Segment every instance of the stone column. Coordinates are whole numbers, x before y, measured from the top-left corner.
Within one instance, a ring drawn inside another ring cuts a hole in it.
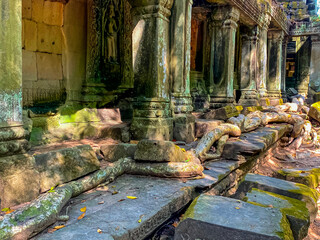
[[[301,40],[301,46],[296,55],[296,69],[297,83],[296,88],[299,94],[305,97],[307,97],[308,94],[311,70],[310,66],[311,62],[311,58],[312,52],[315,49],[312,49],[310,37],[306,36],[302,36],[300,40]]]
[[[210,68],[208,81],[210,97],[210,108],[218,108],[234,102],[233,89],[234,70],[235,40],[238,24],[237,23],[239,19],[240,13],[237,8],[229,6],[218,7],[211,17],[212,21],[210,25],[211,42],[210,61]]]
[[[271,16],[268,14],[266,14],[262,23],[260,27],[259,43],[258,62],[259,73],[258,77],[257,88],[258,91],[261,104],[265,104],[265,99],[267,95],[267,89],[266,85],[267,79],[267,57],[268,51],[267,47],[268,39],[268,28],[271,20]]]
[[[258,104],[257,81],[258,75],[257,54],[258,34],[256,26],[249,34],[244,34],[242,37],[242,41],[241,64],[241,81],[240,79],[241,97],[239,103],[245,106],[257,106]]]
[[[275,30],[273,31],[269,31],[268,34],[268,67],[267,90],[267,95],[271,105],[277,105],[280,103],[279,101],[281,97],[281,86],[282,64],[282,42],[284,35],[283,31],[281,30]]]
[[[21,35],[22,29],[21,0],[0,0],[0,16],[1,20],[0,31],[0,104],[0,157],[7,155],[11,155],[23,152],[29,147],[28,142],[25,138],[27,136],[28,132],[24,130],[22,116],[22,46]]]
[[[282,43],[282,64],[281,81],[281,95],[283,102],[287,102],[286,87],[286,69],[287,51],[288,37],[285,37]]]
[[[172,9],[171,24],[172,29],[171,34],[171,66],[172,88],[171,100],[174,117],[174,121],[173,138],[179,141],[193,142],[194,138],[195,117],[191,113],[193,109],[192,104],[192,100],[190,92],[190,66],[191,34],[191,28],[192,8],[193,0],[187,0],[185,1],[175,1]]]
[[[320,101],[320,64],[319,66],[320,58],[320,35],[316,35],[311,37],[312,44],[311,55],[310,74],[310,88],[311,94],[315,94],[314,96],[314,100],[316,101]]]
[[[146,138],[150,139],[171,140],[173,131],[173,121],[170,106],[169,69],[169,60],[170,56],[169,47],[169,41],[170,23],[169,18],[171,14],[171,8],[173,4],[173,0],[157,0],[141,1],[131,0],[133,11],[133,63],[135,86],[135,91],[136,97],[133,103],[134,110],[133,119],[131,126],[131,132],[134,139],[142,139]]]

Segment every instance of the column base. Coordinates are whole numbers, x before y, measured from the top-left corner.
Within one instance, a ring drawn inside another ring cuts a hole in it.
[[[130,130],[132,137],[132,139],[137,140],[147,139],[156,140],[166,140],[164,141],[172,140],[173,136],[173,119],[171,118],[146,118],[134,117],[131,125]]]
[[[229,97],[225,96],[226,97],[221,96],[217,97],[218,96],[211,96],[210,99],[210,107],[211,109],[215,109],[227,106],[228,105],[233,104],[235,100],[234,99],[233,97]]]
[[[193,104],[193,109],[197,111],[201,110],[208,109],[210,108],[210,104],[209,97],[208,95],[200,95],[192,94]]]
[[[173,131],[173,138],[178,141],[183,141],[187,143],[193,142],[195,138],[195,117],[191,114],[176,114],[173,119],[173,126],[174,124]]]
[[[259,104],[258,98],[258,94],[256,90],[242,90],[241,97],[239,101],[239,104],[246,107],[251,106],[258,106]]]
[[[93,108],[102,106],[115,100],[117,96],[115,95],[113,91],[107,91],[106,88],[105,84],[102,83],[98,84],[86,84],[83,88],[83,92],[82,92],[84,96],[81,101]]]

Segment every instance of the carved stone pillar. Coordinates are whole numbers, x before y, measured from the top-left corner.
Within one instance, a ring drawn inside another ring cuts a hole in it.
[[[194,138],[195,117],[191,113],[193,109],[192,104],[192,100],[190,92],[190,54],[191,30],[192,0],[187,0],[185,1],[175,1],[172,9],[171,24],[172,29],[171,34],[172,34],[171,43],[171,64],[172,86],[172,91],[171,100],[173,111],[174,123],[173,138],[180,141],[192,142]]]
[[[0,33],[0,100],[0,157],[8,155],[18,154],[25,151],[29,147],[28,143],[25,139],[28,133],[23,127],[22,110],[22,43],[21,39],[22,25],[21,0],[0,0],[0,11],[1,18]],[[0,202],[2,197],[0,192]]]
[[[285,37],[282,43],[282,64],[281,81],[281,96],[283,100],[283,102],[287,102],[286,85],[286,69],[287,51],[288,37]]]
[[[283,30],[278,30],[280,31],[269,31],[268,34],[268,67],[267,90],[267,95],[269,100],[272,105],[278,105],[281,97],[281,87],[282,65],[282,42],[284,35]]]
[[[131,128],[131,132],[134,139],[142,139],[146,138],[151,139],[168,140],[172,139],[173,121],[170,106],[169,67],[169,60],[170,56],[169,49],[169,41],[170,23],[169,18],[171,14],[171,8],[173,4],[173,0],[157,0],[141,1],[131,0],[133,11],[133,23],[134,27],[133,34],[133,62],[135,85],[136,97],[133,104],[134,110]]]
[[[251,33],[242,36],[242,41],[241,64],[241,79],[240,83],[241,93],[241,97],[239,103],[245,106],[254,106],[258,105],[257,81],[258,75],[257,54],[258,48],[257,50],[258,39],[257,34],[258,36],[258,29],[254,28]]]
[[[240,14],[238,9],[230,6],[220,7],[211,15],[212,20],[210,24],[211,49],[210,52],[210,65],[209,76],[207,80],[207,85],[209,88],[210,98],[210,108],[218,108],[234,102],[233,90],[234,68],[235,44],[236,31],[238,26],[237,22]]]
[[[310,66],[311,62],[311,56],[314,49],[312,48],[311,44],[311,40],[309,37],[305,36],[306,37],[301,37],[301,46],[299,50],[296,55],[296,69],[297,83],[296,87],[299,94],[305,97],[307,97],[308,94],[311,70]]]
[[[264,20],[261,25],[260,27],[259,44],[258,61],[259,73],[258,77],[257,88],[259,95],[261,104],[263,104],[267,95],[267,89],[266,85],[267,79],[267,58],[268,50],[267,46],[268,42],[268,28],[271,20],[271,16],[268,14],[266,14]]]
[[[320,101],[318,92],[319,94],[320,90],[320,68],[319,64],[320,60],[320,35],[316,35],[318,36],[313,36],[311,37],[312,45],[311,55],[310,74],[310,91],[313,91],[309,93],[313,94],[316,93],[317,95],[317,97],[313,100]]]

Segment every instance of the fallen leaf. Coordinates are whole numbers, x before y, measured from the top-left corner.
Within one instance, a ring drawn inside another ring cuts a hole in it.
[[[118,194],[118,191],[115,191],[111,194],[114,195]]]
[[[64,228],[66,226],[64,225],[58,225],[60,226],[55,226],[54,229],[58,230]]]
[[[118,200],[118,202],[121,202],[125,200],[126,199],[122,199]]]
[[[139,218],[138,223],[141,223],[142,221],[142,219],[140,219]]]
[[[128,199],[137,199],[137,197],[131,196],[127,196]]]
[[[101,229],[97,229],[97,231],[100,235],[102,232],[102,230]]]
[[[82,200],[81,203],[87,202],[86,201],[86,200]]]
[[[115,228],[115,230],[119,230],[121,228],[119,226]]]
[[[206,170],[210,170],[212,169],[204,166],[204,169]]]
[[[185,162],[187,163],[191,160],[189,159],[185,160]]]
[[[84,207],[79,210],[82,212],[86,212],[87,208],[85,207]]]
[[[11,209],[10,210],[5,212],[5,214],[9,214],[15,211],[16,210]]]
[[[6,212],[10,210],[10,208],[4,208],[0,211],[5,212]]]
[[[241,208],[239,207],[235,207],[236,210],[237,208],[237,210]]]
[[[55,187],[51,187],[49,191],[47,192],[51,193],[55,192],[55,189],[54,191]]]
[[[116,188],[116,186],[112,186],[112,188]]]
[[[52,233],[58,230],[56,229],[50,229],[49,228],[48,233]]]
[[[99,205],[104,204],[104,201],[102,201],[98,203]]]
[[[171,225],[176,228],[178,226],[178,222],[175,222]]]
[[[84,213],[80,215],[77,219],[79,220],[83,219],[86,213],[84,211]]]
[[[180,149],[184,152],[185,152],[187,151],[183,148]]]

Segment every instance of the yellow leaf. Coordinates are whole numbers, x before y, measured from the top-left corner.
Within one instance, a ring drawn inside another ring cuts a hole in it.
[[[97,229],[97,231],[100,235],[102,232],[102,230],[101,229]]]
[[[117,193],[119,192],[115,191],[111,194],[114,195],[119,194]]]
[[[141,223],[142,219],[140,219],[139,218],[138,223]]]
[[[58,225],[60,226],[55,226],[54,229],[58,230],[64,228],[66,226],[64,225]]]
[[[58,230],[56,229],[50,229],[49,228],[48,233],[52,233]]]
[[[127,196],[128,199],[137,199],[137,197],[131,196]]]
[[[77,219],[79,220],[83,219],[86,213],[84,211],[84,213],[80,215]]]
[[[241,208],[239,207],[235,207],[236,210],[237,208],[237,210]]]
[[[55,192],[55,189],[54,191],[55,187],[51,187],[49,191],[47,192],[51,193]]]
[[[183,148],[180,149],[184,152],[185,152],[187,151]]]
[[[112,188],[116,188],[116,186],[112,186]]]
[[[82,212],[86,212],[86,207],[84,207],[79,210]]]
[[[4,208],[0,211],[5,212],[10,211],[10,208]]]

